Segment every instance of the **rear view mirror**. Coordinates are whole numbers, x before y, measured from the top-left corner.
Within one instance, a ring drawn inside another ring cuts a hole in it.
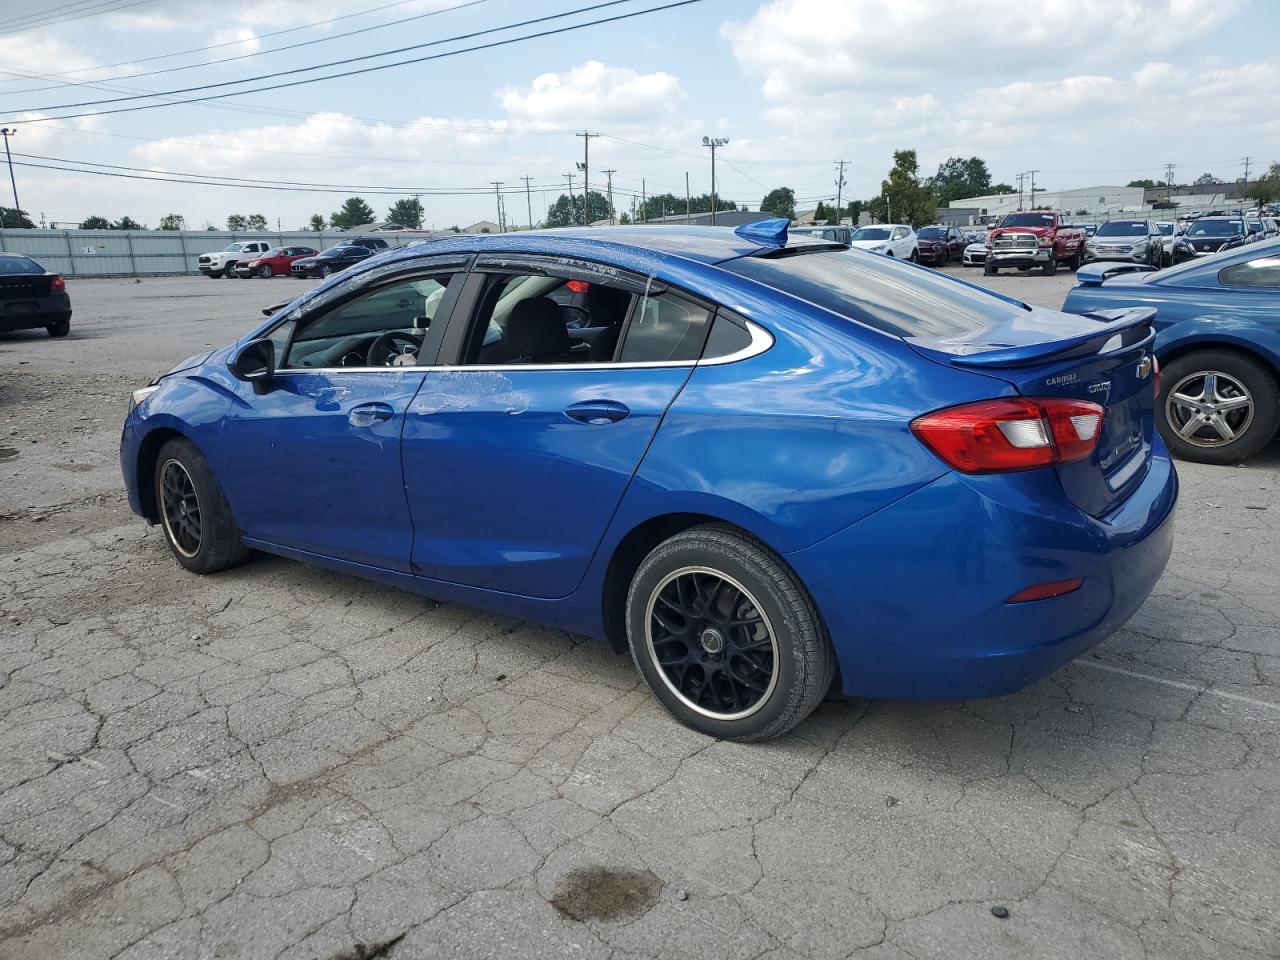
[[[240,346],[228,362],[228,369],[236,379],[252,384],[256,394],[266,394],[275,371],[274,343],[268,339],[257,339]]]

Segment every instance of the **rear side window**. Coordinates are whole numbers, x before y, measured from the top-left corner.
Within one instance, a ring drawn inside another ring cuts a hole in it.
[[[669,294],[645,298],[628,324],[619,358],[620,362],[654,362],[696,360],[701,355],[711,312],[697,304]]]
[[[813,253],[776,258],[744,257],[721,264],[722,268],[896,336],[937,338],[961,335],[983,329],[1018,315],[1029,308],[935,272],[923,270],[874,255],[854,251]]]
[[[704,359],[713,359],[732,355],[746,349],[753,341],[745,322],[722,310],[716,314],[702,355]]]
[[[1280,256],[1270,256],[1232,265],[1219,272],[1219,280],[1225,286],[1235,286],[1265,288],[1280,288]]]

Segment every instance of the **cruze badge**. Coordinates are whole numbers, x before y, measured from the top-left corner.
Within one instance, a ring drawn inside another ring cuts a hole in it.
[[[1090,394],[1107,392],[1111,386],[1111,381],[1103,381],[1092,384],[1088,387],[1088,391]]]
[[[1139,379],[1144,379],[1150,375],[1153,365],[1150,356],[1144,356],[1140,361],[1137,367],[1137,375]]]

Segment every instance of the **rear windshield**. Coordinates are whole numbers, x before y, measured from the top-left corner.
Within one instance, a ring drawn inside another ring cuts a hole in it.
[[[936,272],[857,251],[834,251],[777,258],[743,257],[720,264],[722,268],[898,337],[945,338],[981,330],[1018,315],[1029,308]]]
[[[1220,237],[1233,236],[1243,233],[1242,220],[1201,220],[1195,222],[1186,233],[1188,237]]]
[[[890,235],[889,229],[881,227],[868,227],[861,228],[854,232],[851,239],[857,241],[873,241],[888,240]]]
[[[1108,221],[1099,227],[1096,233],[1097,237],[1120,236],[1146,236],[1148,231],[1146,221]]]
[[[43,268],[33,260],[19,256],[0,257],[0,275],[12,275],[41,274],[45,272]]]
[[[1013,227],[1017,226],[1028,227],[1049,227],[1053,225],[1054,219],[1052,215],[1031,213],[1017,213],[1005,216],[999,225],[1003,227]]]

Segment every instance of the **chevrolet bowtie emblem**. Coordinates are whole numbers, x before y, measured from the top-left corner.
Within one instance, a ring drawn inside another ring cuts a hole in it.
[[[1144,356],[1140,361],[1137,367],[1137,375],[1139,379],[1143,379],[1149,376],[1152,370],[1152,359],[1148,356]]]

